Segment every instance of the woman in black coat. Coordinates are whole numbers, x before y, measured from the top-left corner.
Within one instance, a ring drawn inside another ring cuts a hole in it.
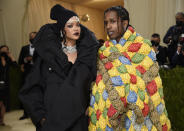
[[[32,120],[36,127],[40,131],[87,131],[88,121],[85,112],[88,106],[89,100],[89,93],[91,82],[95,79],[96,75],[96,62],[98,46],[98,43],[93,33],[79,23],[79,19],[75,13],[71,11],[66,9],[59,5],[55,5],[51,10],[51,19],[57,20],[57,24],[49,24],[45,25],[41,28],[34,41],[35,50],[36,52],[34,58],[34,66],[31,72],[28,76],[26,80],[25,84],[20,92],[20,99],[25,106]]]

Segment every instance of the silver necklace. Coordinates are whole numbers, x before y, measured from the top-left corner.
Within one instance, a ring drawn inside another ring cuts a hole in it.
[[[76,45],[72,46],[67,46],[62,43],[62,46],[63,52],[68,53],[73,53],[77,52]]]

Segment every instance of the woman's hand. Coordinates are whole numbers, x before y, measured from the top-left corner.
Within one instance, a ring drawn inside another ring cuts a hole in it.
[[[89,108],[87,108],[85,114],[87,116],[88,116],[89,110]]]

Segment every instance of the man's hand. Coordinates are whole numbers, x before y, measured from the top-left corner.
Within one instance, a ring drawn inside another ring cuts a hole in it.
[[[13,53],[9,52],[7,53],[8,57],[12,60],[10,61],[15,61],[15,59],[12,54]]]
[[[42,118],[40,122],[40,125],[43,126],[46,120],[45,118]]]
[[[27,57],[26,58],[27,61],[32,61],[32,56],[29,56]]]

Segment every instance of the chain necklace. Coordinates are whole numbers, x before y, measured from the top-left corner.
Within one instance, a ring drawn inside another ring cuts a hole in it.
[[[63,52],[71,54],[72,53],[73,53],[77,52],[76,45],[72,46],[67,46],[62,43],[62,46]]]

